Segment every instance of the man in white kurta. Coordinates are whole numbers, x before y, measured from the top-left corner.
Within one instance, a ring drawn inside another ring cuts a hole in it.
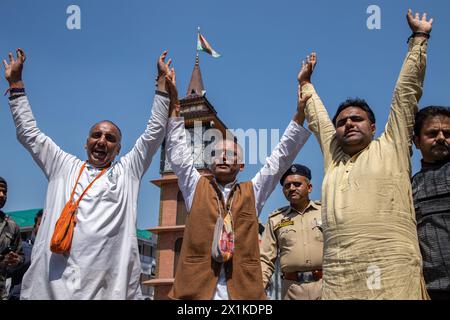
[[[266,158],[266,163],[258,173],[251,179],[255,197],[255,206],[258,217],[265,203],[275,188],[281,176],[291,164],[311,134],[295,121],[291,121],[282,137],[280,142],[273,151],[270,157]],[[194,166],[190,150],[186,142],[184,131],[184,118],[170,118],[168,123],[167,138],[167,154],[173,170],[176,174],[178,178],[178,184],[184,197],[188,213],[191,209],[197,185],[201,176]],[[222,267],[213,300],[229,300],[226,281],[224,268]],[[226,201],[235,182],[224,185],[218,184]],[[274,174],[274,168],[278,168]]]
[[[49,181],[42,221],[34,246],[31,265],[23,279],[21,299],[138,299],[142,296],[139,282],[141,270],[136,232],[136,208],[141,178],[149,166],[152,158],[164,138],[168,112],[168,99],[165,93],[157,91],[153,102],[152,115],[143,134],[139,137],[132,150],[116,162],[111,163],[105,174],[93,184],[80,203],[77,212],[77,221],[69,256],[50,252],[50,243],[56,221],[69,198],[84,161],[63,151],[47,136],[39,130],[25,94],[11,94],[9,103],[17,131],[18,139],[30,153]],[[101,169],[88,162],[75,189],[75,200],[79,197],[93,179],[100,173]],[[20,58],[11,62],[9,68],[13,68]],[[16,93],[21,90],[11,90]]]
[[[259,216],[265,203],[275,188],[281,177],[293,161],[310,136],[310,132],[303,127],[304,119],[304,109],[307,99],[298,97],[298,107],[293,119],[289,124],[280,141],[266,160],[265,164],[261,169],[251,180],[253,188],[255,203],[255,210],[258,216]],[[187,211],[190,212],[193,204],[196,188],[201,176],[194,166],[192,155],[187,143],[185,133],[184,118],[180,116],[177,91],[174,82],[171,87],[169,82],[169,94],[172,105],[169,118],[166,139],[167,143],[166,150],[167,156],[172,168],[178,179],[178,184],[185,200]],[[212,299],[215,300],[229,300],[225,271],[222,265],[218,281]],[[209,167],[215,177],[214,178],[225,200],[228,201],[228,197],[233,186],[237,181],[236,177],[238,173],[243,167],[234,172],[232,181],[225,183],[219,180],[215,165]],[[220,147],[216,151],[218,155]]]

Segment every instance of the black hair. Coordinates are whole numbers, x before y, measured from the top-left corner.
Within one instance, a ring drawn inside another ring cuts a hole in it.
[[[35,226],[39,217],[42,217],[43,213],[43,209],[40,209],[36,214],[34,220],[34,222]]]
[[[423,126],[426,120],[433,117],[441,115],[445,116],[450,118],[450,107],[438,106],[429,106],[422,109],[418,112],[417,112],[415,116],[414,133],[415,136],[419,136]]]
[[[0,183],[4,184],[7,189],[7,184],[6,180],[2,177],[0,175]]]
[[[372,110],[368,104],[364,99],[356,98],[348,98],[347,100],[340,104],[333,118],[333,124],[336,128],[336,121],[339,114],[345,109],[349,107],[356,107],[360,108],[366,112],[371,123],[375,125],[376,121],[375,116]]]

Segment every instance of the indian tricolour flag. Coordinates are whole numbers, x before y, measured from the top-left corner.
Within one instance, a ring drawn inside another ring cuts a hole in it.
[[[199,33],[198,32],[197,47],[197,51],[203,51],[211,55],[215,58],[221,57],[220,56],[220,54],[219,54],[213,49],[212,48],[205,38]]]

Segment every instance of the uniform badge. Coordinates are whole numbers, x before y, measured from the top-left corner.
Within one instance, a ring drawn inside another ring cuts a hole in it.
[[[275,232],[278,229],[292,225],[294,225],[294,221],[293,221],[289,218],[285,219],[282,219],[279,223],[275,225],[274,230]]]

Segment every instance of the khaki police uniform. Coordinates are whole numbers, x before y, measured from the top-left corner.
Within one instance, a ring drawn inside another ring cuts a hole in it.
[[[289,206],[284,207],[276,210],[269,215],[268,222],[266,226],[261,244],[261,262],[264,288],[270,280],[275,268],[275,262],[278,255],[280,259],[280,266],[282,273],[282,299],[287,300],[315,300],[321,298],[322,274],[323,238],[321,224],[321,209],[320,202],[311,201],[302,214]]]

